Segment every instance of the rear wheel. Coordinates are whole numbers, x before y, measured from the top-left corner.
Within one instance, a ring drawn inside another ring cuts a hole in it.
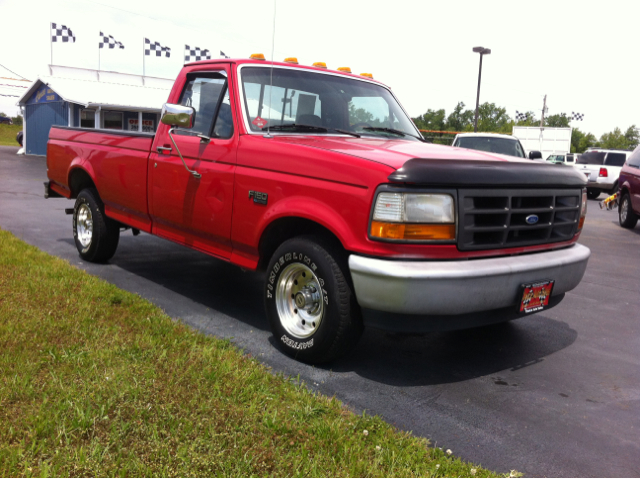
[[[619,206],[619,222],[622,227],[631,229],[635,227],[638,221],[638,217],[633,211],[631,204],[630,198],[628,193],[624,193],[620,201]]]
[[[305,362],[320,363],[330,361],[344,354],[355,345],[362,332],[362,324],[359,308],[347,278],[348,273],[346,261],[330,246],[310,237],[298,237],[285,242],[275,251],[268,266],[265,288],[265,307],[273,334],[281,349],[288,355]]]
[[[78,194],[74,208],[73,217],[73,233],[76,246],[81,257],[85,260],[98,263],[108,261],[115,253],[119,242],[120,224],[104,215],[104,206],[95,188],[88,188],[83,190]]]
[[[592,200],[597,199],[600,195],[600,190],[597,190],[589,188],[587,190],[587,197]]]

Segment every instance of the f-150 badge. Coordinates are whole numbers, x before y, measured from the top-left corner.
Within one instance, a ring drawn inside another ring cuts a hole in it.
[[[251,190],[249,192],[249,198],[253,198],[254,203],[262,204],[267,205],[268,195],[269,194]]]

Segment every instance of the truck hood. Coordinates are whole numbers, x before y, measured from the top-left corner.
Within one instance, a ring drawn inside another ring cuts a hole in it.
[[[284,136],[276,136],[276,141],[303,146],[328,150],[384,164],[396,170],[387,177],[392,182],[427,185],[460,187],[469,186],[540,187],[584,187],[586,183],[585,175],[573,168],[569,168],[559,165],[479,151],[412,141],[369,138],[354,138],[323,136]]]
[[[518,161],[517,158],[477,151],[414,141],[381,139],[375,138],[365,138],[326,136],[283,136],[274,137],[279,141],[333,151],[381,163],[395,169],[401,168],[406,161],[415,158],[428,158],[448,160],[479,160],[508,161]]]

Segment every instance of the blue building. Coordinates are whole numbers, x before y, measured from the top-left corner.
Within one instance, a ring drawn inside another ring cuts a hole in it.
[[[34,81],[18,102],[24,113],[24,135],[23,144],[26,155],[46,156],[46,146],[51,126],[56,125],[101,129],[155,132],[159,121],[159,114],[168,97],[174,80],[110,72],[51,66],[51,76],[43,76]]]

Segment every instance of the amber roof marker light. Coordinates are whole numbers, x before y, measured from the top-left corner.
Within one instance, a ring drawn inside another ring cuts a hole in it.
[[[264,54],[260,53],[253,53],[255,54],[251,54],[250,59],[254,60],[258,60],[265,61],[265,57]]]
[[[373,77],[372,73],[361,73],[360,76],[366,77],[372,79],[373,79]]]
[[[340,67],[336,70],[346,73],[352,73],[350,67]]]
[[[299,64],[297,57],[288,57],[284,59],[284,62],[287,63],[295,64]]]
[[[316,62],[311,65],[314,67],[320,68],[327,69],[327,66],[325,62]]]

